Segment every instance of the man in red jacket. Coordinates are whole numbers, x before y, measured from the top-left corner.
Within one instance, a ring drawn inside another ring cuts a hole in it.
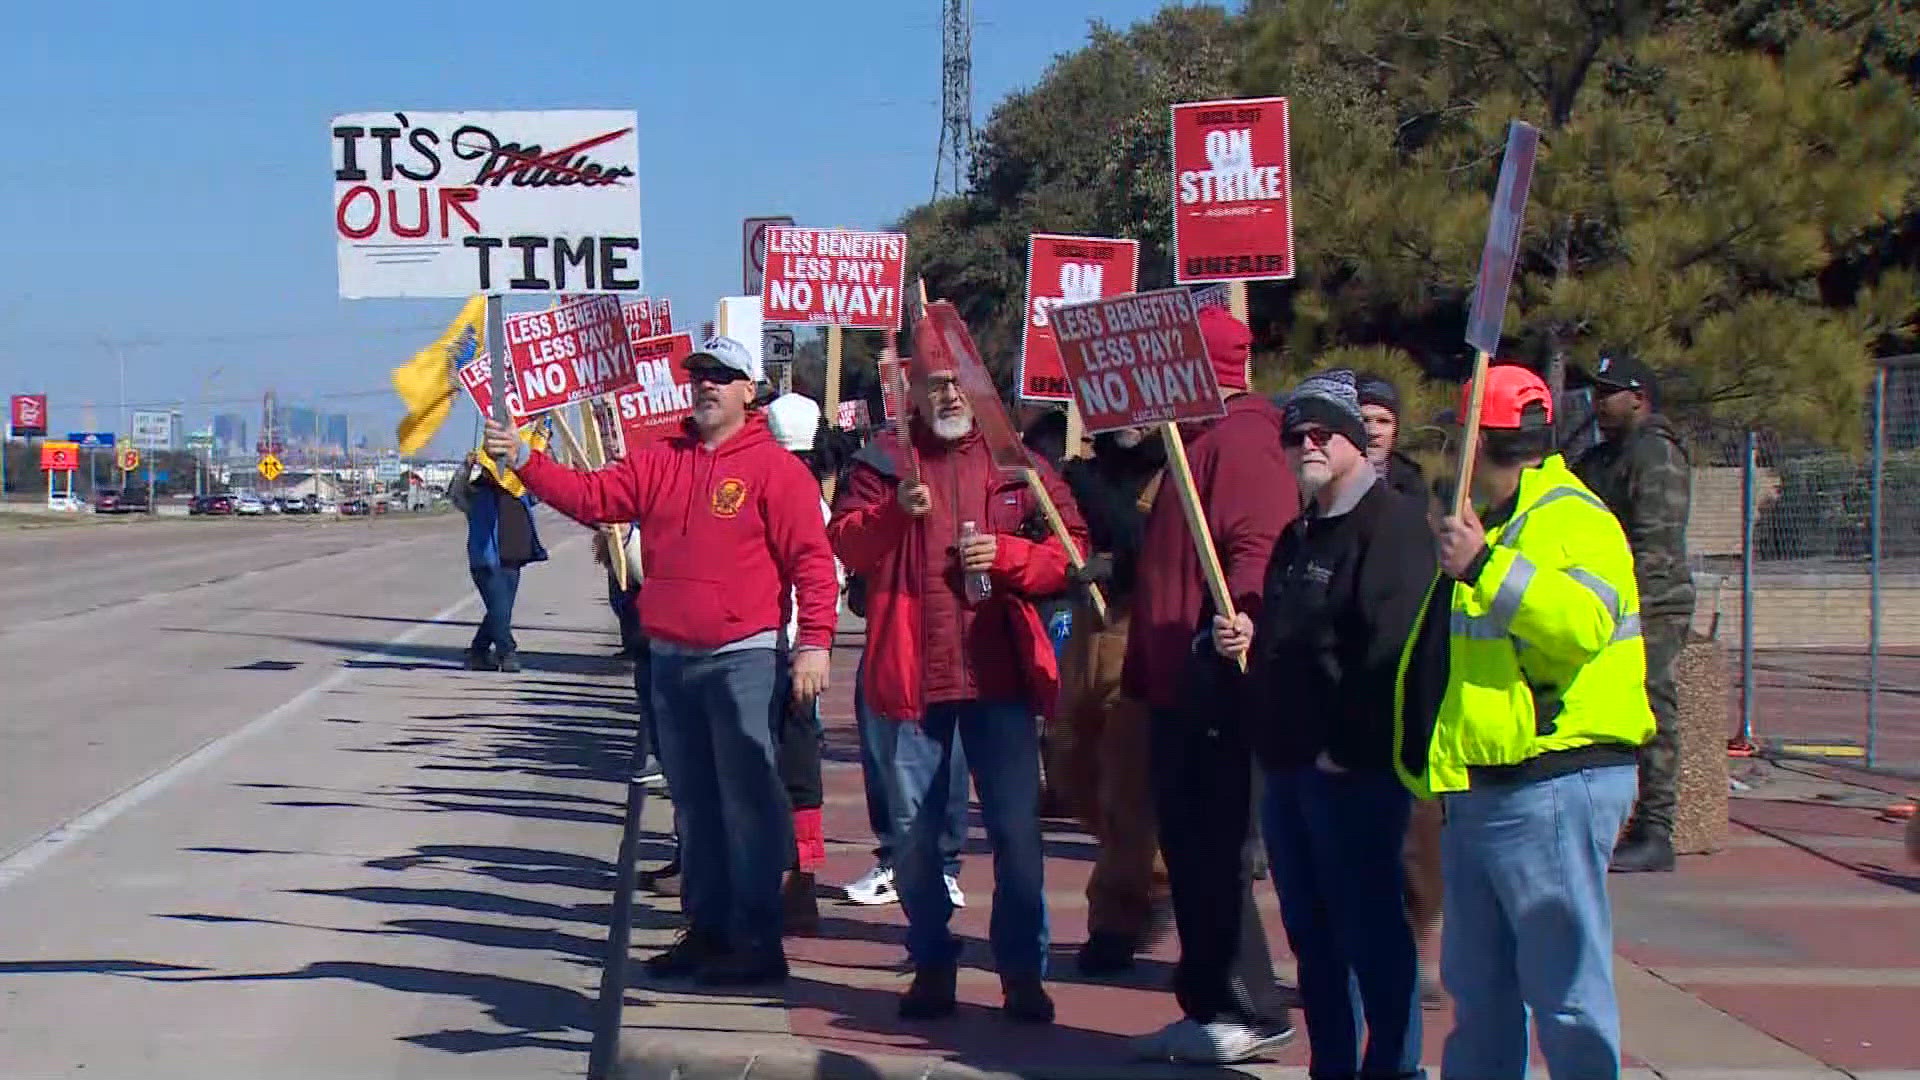
[[[954,1012],[960,945],[947,927],[952,911],[938,841],[951,799],[965,799],[965,790],[951,781],[956,734],[972,773],[995,861],[991,941],[1009,1018],[1051,1023],[1055,1009],[1043,986],[1049,943],[1043,888],[1036,716],[1051,713],[1059,687],[1052,645],[1029,599],[1066,589],[1068,559],[1060,542],[1034,523],[1037,507],[1023,480],[999,469],[953,371],[916,367],[912,374],[916,414],[909,424],[919,476],[886,439],[863,450],[836,501],[828,532],[844,565],[867,582],[867,646],[863,700],[884,722],[898,724],[890,768],[898,819],[911,822],[893,850],[896,887],[909,922],[908,949],[916,974],[898,1009],[904,1019],[934,1019]],[[1045,463],[1028,455],[1083,551],[1086,533],[1066,487]]]
[[[1175,489],[1163,483],[1146,523],[1122,683],[1125,694],[1149,705],[1156,812],[1182,954],[1173,980],[1184,1018],[1143,1043],[1144,1054],[1194,1063],[1231,1064],[1265,1054],[1292,1036],[1289,1009],[1277,1002],[1272,967],[1251,892],[1249,841],[1252,807],[1252,753],[1232,704],[1243,677],[1214,654],[1209,642],[1212,612],[1198,557]],[[1249,330],[1218,307],[1201,309],[1200,325],[1226,407],[1225,416],[1185,435],[1191,470],[1234,605],[1254,619],[1259,617],[1267,568],[1277,539],[1299,510],[1297,487],[1281,450],[1281,412],[1264,398],[1248,393]]]
[[[752,361],[744,346],[725,337],[710,339],[683,362],[691,377],[694,411],[682,432],[595,473],[572,470],[534,453],[492,421],[486,426],[488,452],[518,455],[514,470],[537,497],[582,524],[637,522],[647,574],[640,622],[651,647],[652,696],[661,749],[680,831],[687,930],[673,947],[648,961],[649,972],[659,978],[694,977],[709,985],[756,985],[784,980],[781,887],[794,847],[790,808],[776,765],[774,737],[791,695],[797,702],[817,698],[827,684],[838,588],[815,481],[804,464],[772,438],[765,417],[753,408]],[[788,604],[798,611],[797,641],[785,641]]]

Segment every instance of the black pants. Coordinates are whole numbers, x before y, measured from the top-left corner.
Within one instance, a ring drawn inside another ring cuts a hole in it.
[[[1203,1024],[1220,1017],[1267,1028],[1283,1021],[1288,1011],[1279,999],[1266,938],[1252,895],[1251,827],[1253,799],[1252,753],[1230,711],[1220,707],[1220,699],[1209,697],[1206,709],[1153,709],[1151,739],[1153,780],[1161,850],[1167,872],[1181,952],[1174,980],[1175,996],[1185,1016]]]
[[[775,733],[776,758],[780,776],[794,810],[817,810],[823,806],[824,789],[822,767],[822,730],[817,701],[803,707],[789,703],[784,711],[781,730]]]

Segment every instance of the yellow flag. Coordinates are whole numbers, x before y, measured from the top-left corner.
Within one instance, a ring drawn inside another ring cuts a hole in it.
[[[484,449],[476,449],[476,460],[506,491],[517,498],[525,494],[525,487],[511,469],[500,467]],[[537,452],[546,450],[551,440],[551,418],[543,416],[518,431],[519,438]]]
[[[402,455],[417,453],[437,432],[450,413],[459,389],[457,370],[484,349],[486,299],[477,294],[470,298],[454,321],[439,338],[392,372],[392,383],[408,412],[396,429],[399,450]]]

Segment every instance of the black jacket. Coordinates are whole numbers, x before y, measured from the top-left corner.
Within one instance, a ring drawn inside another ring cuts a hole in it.
[[[1422,469],[1415,461],[1396,450],[1389,453],[1384,479],[1393,490],[1420,500],[1423,504],[1432,497]]]
[[[1146,513],[1137,506],[1143,491],[1165,464],[1164,440],[1153,434],[1131,449],[1122,448],[1108,432],[1095,437],[1095,454],[1092,458],[1068,460],[1062,473],[1088,526],[1091,553],[1110,553],[1113,558],[1113,573],[1105,591],[1117,600],[1130,596],[1134,588],[1137,558],[1143,541]]]
[[[1284,531],[1268,568],[1262,617],[1255,633],[1245,725],[1261,762],[1271,769],[1311,764],[1322,751],[1346,769],[1376,771],[1392,769],[1394,687],[1400,657],[1437,566],[1423,504],[1376,479],[1349,511],[1325,518],[1313,506]]]

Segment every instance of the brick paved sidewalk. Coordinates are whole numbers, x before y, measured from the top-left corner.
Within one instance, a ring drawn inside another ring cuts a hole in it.
[[[1621,994],[1629,1062],[1637,1074],[1721,1080],[1856,1075],[1892,1080],[1891,1070],[1920,1069],[1920,878],[1899,863],[1898,826],[1875,816],[1883,801],[1863,796],[1855,806],[1832,780],[1781,774],[1735,802],[1732,844],[1719,855],[1687,859],[1677,874],[1615,879]],[[1096,983],[1079,978],[1072,957],[1085,935],[1085,889],[1092,843],[1067,820],[1047,824],[1047,884],[1054,950],[1050,987],[1060,1009],[1057,1025],[1039,1029],[1008,1024],[998,1018],[999,991],[986,946],[992,871],[976,810],[961,880],[969,901],[953,922],[965,942],[959,1016],[940,1023],[904,1023],[894,1013],[905,984],[903,916],[897,906],[865,908],[823,898],[819,935],[787,943],[794,976],[778,998],[723,997],[649,985],[636,965],[626,1013],[626,1075],[918,1076],[954,1066],[1025,1076],[1166,1076],[1169,1069],[1130,1063],[1127,1040],[1178,1018],[1167,984],[1177,947],[1167,941],[1126,980]],[[829,701],[826,823],[830,851],[823,886],[851,881],[872,864],[849,697],[858,640],[842,637]],[[1262,883],[1259,900],[1282,977],[1292,975],[1272,888]],[[1239,1070],[1254,1076],[1304,1075],[1304,1036],[1270,1065]],[[1449,1019],[1444,1011],[1427,1013],[1426,1061],[1436,1062]],[[644,957],[671,940],[671,932],[635,930],[636,955]],[[656,800],[647,813],[651,829],[665,828],[669,809]],[[667,898],[641,897],[641,905],[671,910]]]

